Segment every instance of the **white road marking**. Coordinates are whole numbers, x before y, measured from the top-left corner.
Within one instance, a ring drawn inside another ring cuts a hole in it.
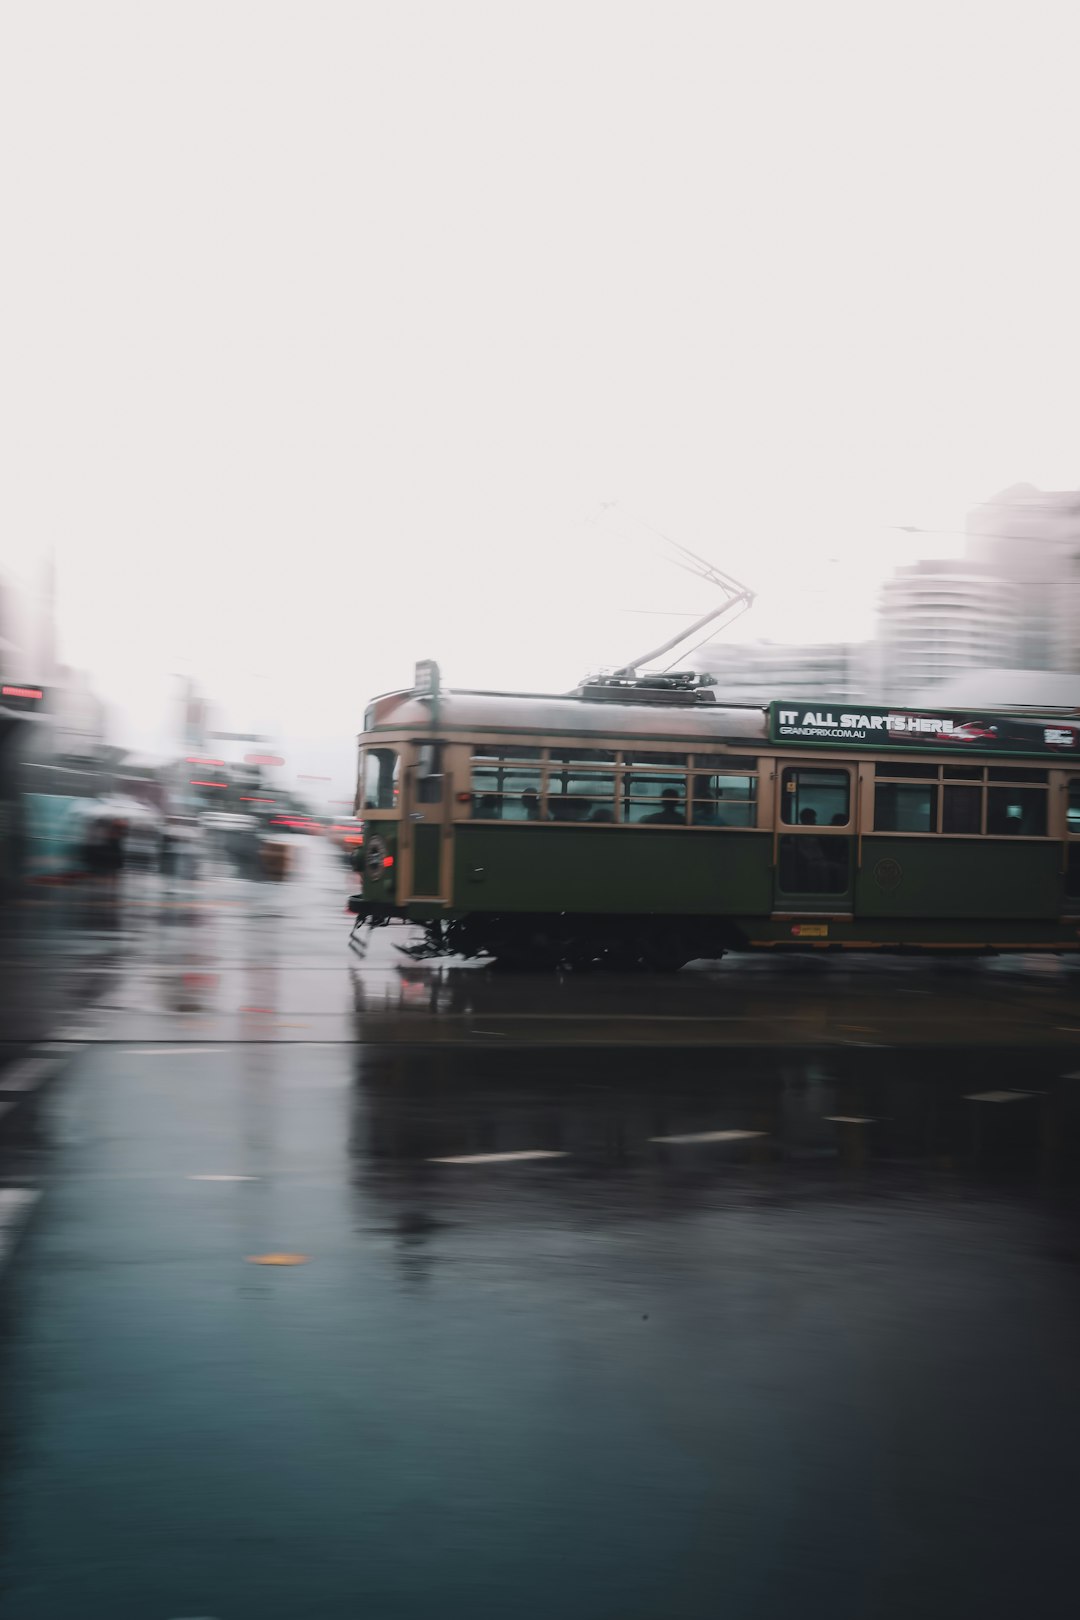
[[[194,1181],[211,1182],[251,1182],[257,1180],[255,1176],[230,1174],[193,1174],[187,1178]]]
[[[0,1072],[0,1093],[31,1091],[58,1071],[57,1065],[47,1058],[28,1058],[16,1063],[9,1068]]]
[[[729,1129],[694,1133],[686,1133],[652,1137],[648,1140],[660,1143],[685,1144],[707,1142],[743,1140],[765,1136],[765,1131],[738,1129]]]
[[[826,1121],[840,1123],[864,1124],[876,1122],[873,1116],[822,1116]]]
[[[19,1188],[0,1188],[0,1268],[4,1264],[13,1250],[21,1228],[30,1211],[41,1195],[38,1190]]]
[[[212,1055],[222,1053],[228,1049],[224,1047],[209,1047],[194,1045],[179,1047],[165,1047],[125,1048],[127,1055],[173,1056],[178,1055]]]
[[[1003,1103],[1021,1100],[1030,1094],[1021,1091],[1011,1090],[992,1090],[984,1092],[965,1095],[965,1100],[971,1100],[998,1103]]]
[[[569,1156],[566,1152],[546,1150],[522,1150],[494,1153],[431,1157],[428,1162],[451,1164],[480,1164],[527,1160],[546,1159]]]

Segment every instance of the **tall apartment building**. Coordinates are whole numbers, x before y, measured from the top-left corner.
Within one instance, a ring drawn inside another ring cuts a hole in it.
[[[926,559],[896,569],[883,588],[880,606],[879,633],[884,687],[895,701],[909,692],[927,688],[972,669],[1015,665],[1015,640],[1007,586],[990,562],[961,559]]]
[[[1014,485],[973,509],[966,522],[965,555],[957,559],[928,559],[896,570],[882,591],[879,631],[886,687],[890,694],[929,690],[968,671],[1003,669],[1080,673],[1080,491],[1041,491],[1028,484]]]

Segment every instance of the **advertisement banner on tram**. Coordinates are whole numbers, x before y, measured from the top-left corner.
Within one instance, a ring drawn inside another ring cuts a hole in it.
[[[886,709],[860,709],[835,703],[780,701],[769,704],[769,736],[774,743],[883,749],[945,749],[965,752],[1080,757],[1080,720],[964,712],[944,714],[928,710]]]

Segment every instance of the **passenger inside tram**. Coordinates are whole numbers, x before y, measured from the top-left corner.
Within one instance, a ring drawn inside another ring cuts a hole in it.
[[[644,817],[643,822],[649,824],[659,824],[682,825],[685,821],[685,814],[679,800],[679,794],[675,788],[666,788],[661,795],[662,809]]]

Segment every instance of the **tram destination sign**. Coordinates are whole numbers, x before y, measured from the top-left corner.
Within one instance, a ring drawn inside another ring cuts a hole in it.
[[[863,709],[804,701],[777,701],[769,704],[769,735],[772,742],[877,749],[945,749],[973,753],[1003,753],[1025,755],[1080,756],[1080,720],[956,711],[947,714],[926,710],[890,709]]]

